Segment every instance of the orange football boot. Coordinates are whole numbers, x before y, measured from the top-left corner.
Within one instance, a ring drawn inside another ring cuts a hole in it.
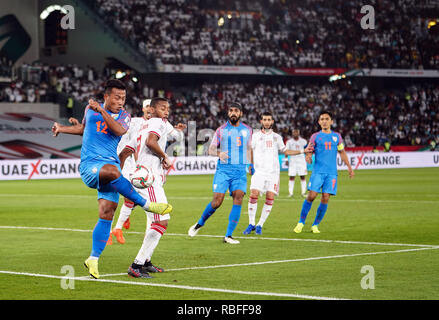
[[[118,242],[118,243],[123,244],[125,243],[125,238],[124,240],[122,229],[118,229],[114,228],[112,232],[113,234],[116,238]]]
[[[124,222],[123,227],[128,230],[130,227],[130,219],[128,216],[128,219]]]

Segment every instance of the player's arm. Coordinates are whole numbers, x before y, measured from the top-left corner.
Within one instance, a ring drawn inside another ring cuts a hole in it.
[[[354,172],[350,164],[349,159],[346,152],[344,148],[340,150],[339,151],[340,157],[345,164],[347,165],[349,173],[349,177],[352,178],[354,177]]]
[[[119,157],[120,163],[120,167],[123,168],[125,163],[126,159],[135,153],[135,150],[132,148],[128,146],[127,146],[120,152]]]
[[[305,153],[304,152],[300,150],[294,150],[286,149],[283,153],[287,156],[292,156],[297,155]]]
[[[180,123],[179,123],[174,127],[171,128],[173,129],[169,132],[168,136],[168,140],[174,140],[178,142],[183,140],[184,136],[184,132],[183,131],[187,128],[186,124]]]
[[[254,139],[253,138],[253,133],[251,129],[249,131],[249,139],[247,143],[247,159],[249,159],[248,170],[248,172],[252,175],[256,174],[255,173],[254,162],[254,149],[256,148],[256,144]]]
[[[69,118],[69,122],[73,125],[69,126],[65,126],[55,122],[52,127],[52,132],[54,137],[58,136],[59,133],[71,134],[76,135],[83,135],[84,129],[84,125],[80,123],[77,119],[73,118]]]
[[[169,169],[170,168],[172,164],[167,154],[160,148],[159,143],[158,145],[159,136],[151,132],[150,132],[146,141],[146,145],[156,156],[160,158],[162,162],[165,169]]]
[[[219,131],[217,130],[214,135],[213,139],[208,149],[208,155],[212,156],[219,157],[221,161],[225,161],[229,158],[228,153],[229,152],[223,152],[219,149],[218,148],[220,145]]]
[[[249,148],[248,151],[248,159],[250,160],[249,163],[249,173],[252,175],[254,175],[255,171],[254,166],[254,161],[253,161],[254,159],[253,154],[254,156],[253,148]]]
[[[228,153],[229,152],[223,152],[219,150],[218,149],[216,146],[211,144],[209,147],[208,152],[209,155],[212,156],[219,157],[221,161],[224,161],[228,159],[229,158]]]
[[[311,137],[308,144],[305,149],[305,159],[308,164],[312,164],[312,156],[314,152],[315,142],[316,137],[316,133],[311,136]]]
[[[101,107],[99,103],[91,99],[89,101],[89,107],[93,110],[100,113],[102,116],[110,131],[117,136],[121,136],[125,134],[126,133],[128,129],[123,127],[120,123],[113,119],[109,113],[105,111],[105,109]]]

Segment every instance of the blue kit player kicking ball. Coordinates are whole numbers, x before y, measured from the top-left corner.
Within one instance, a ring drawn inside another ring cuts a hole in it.
[[[229,215],[229,221],[226,233],[224,239],[224,243],[234,244],[238,244],[239,240],[233,239],[232,234],[236,227],[240,218],[242,201],[247,189],[247,165],[251,174],[254,174],[251,145],[252,133],[252,129],[248,126],[240,121],[242,114],[242,106],[238,103],[231,103],[228,107],[228,121],[216,130],[216,131],[209,149],[209,155],[219,157],[216,171],[213,181],[213,200],[207,205],[198,222],[188,230],[188,235],[193,238],[198,232],[200,228],[204,226],[206,222],[221,205],[224,199],[225,193],[229,190],[230,194],[233,198],[233,206]]]
[[[99,278],[98,265],[98,260],[105,247],[110,234],[113,217],[118,204],[120,194],[146,210],[159,214],[166,214],[172,211],[172,206],[164,203],[148,202],[135,191],[129,181],[121,175],[120,160],[117,155],[117,146],[122,136],[128,130],[131,117],[123,108],[126,97],[126,89],[124,83],[115,79],[106,81],[104,96],[104,104],[100,104],[94,100],[90,100],[88,105],[85,109],[84,116],[82,123],[72,122],[73,126],[64,126],[55,122],[52,128],[53,135],[56,136],[60,133],[83,135],[81,152],[80,171],[81,178],[88,187],[98,190],[98,198],[99,218],[92,233],[92,249],[89,258],[85,260],[84,264],[92,278]]]
[[[329,199],[331,195],[336,195],[337,189],[337,153],[340,153],[341,160],[348,166],[349,177],[353,179],[354,173],[346,153],[344,149],[343,140],[340,134],[332,131],[331,126],[333,122],[331,113],[327,111],[322,111],[319,116],[318,122],[322,130],[313,134],[310,139],[309,144],[314,149],[315,159],[314,167],[309,181],[308,188],[309,192],[306,200],[304,200],[298,224],[293,231],[300,234],[305,223],[306,218],[311,208],[312,204],[318,193],[322,193],[321,200],[314,222],[311,228],[312,233],[320,233],[318,226],[322,220],[327,210]],[[312,153],[306,153],[306,162],[311,163]]]

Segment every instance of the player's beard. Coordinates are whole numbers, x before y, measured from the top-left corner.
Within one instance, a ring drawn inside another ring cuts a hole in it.
[[[234,116],[230,117],[229,116],[229,120],[233,126],[234,125],[240,120],[240,117]]]

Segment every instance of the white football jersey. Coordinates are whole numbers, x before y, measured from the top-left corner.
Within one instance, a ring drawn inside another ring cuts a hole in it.
[[[298,141],[293,138],[289,139],[286,144],[286,148],[289,150],[298,151],[304,151],[306,144],[307,146],[307,141],[301,137],[299,137]],[[305,162],[305,155],[303,154],[298,154],[300,155],[289,156],[289,162],[301,162],[299,163]]]
[[[165,119],[157,118],[152,118],[147,120],[141,128],[136,137],[131,140],[128,146],[136,150],[137,154],[137,164],[143,165],[147,167],[152,169],[156,175],[163,175],[163,170],[161,162],[161,159],[146,146],[146,142],[150,134],[154,134],[158,136],[158,143],[161,149],[165,151],[167,141],[168,137],[168,131],[171,127],[168,127],[169,122]],[[172,125],[170,126],[174,129]]]
[[[135,117],[131,119],[131,123],[129,128],[127,132],[123,135],[118,145],[117,150],[117,154],[118,154],[124,149],[126,145],[130,143],[130,142],[134,136],[137,136],[137,134],[140,129],[141,125],[147,121],[145,118],[141,117]]]
[[[136,117],[131,119],[131,124],[128,131],[123,135],[118,145],[117,150],[118,155],[126,146],[131,147],[135,152],[137,147],[132,147],[132,140],[137,141],[137,137],[139,132],[146,124],[148,120],[142,117]],[[167,136],[168,140],[172,140],[181,141],[184,137],[184,133],[181,131],[174,128],[170,122],[166,121],[166,126]],[[127,165],[134,167],[135,165],[135,160],[133,155],[132,155],[126,159],[124,166]]]
[[[253,134],[252,140],[253,158],[255,172],[261,172],[267,175],[280,174],[279,155],[279,151],[284,152],[286,149],[285,145],[281,136],[271,130],[269,133],[265,133],[261,130]]]
[[[123,135],[117,147],[117,154],[119,155],[122,150],[128,145],[130,144],[131,140],[136,138],[139,131],[142,125],[142,124],[146,123],[146,119],[142,117],[136,117],[131,119],[131,123],[129,128],[127,132]],[[124,167],[134,168],[135,164],[135,160],[133,155],[132,155],[126,159],[124,165]]]

